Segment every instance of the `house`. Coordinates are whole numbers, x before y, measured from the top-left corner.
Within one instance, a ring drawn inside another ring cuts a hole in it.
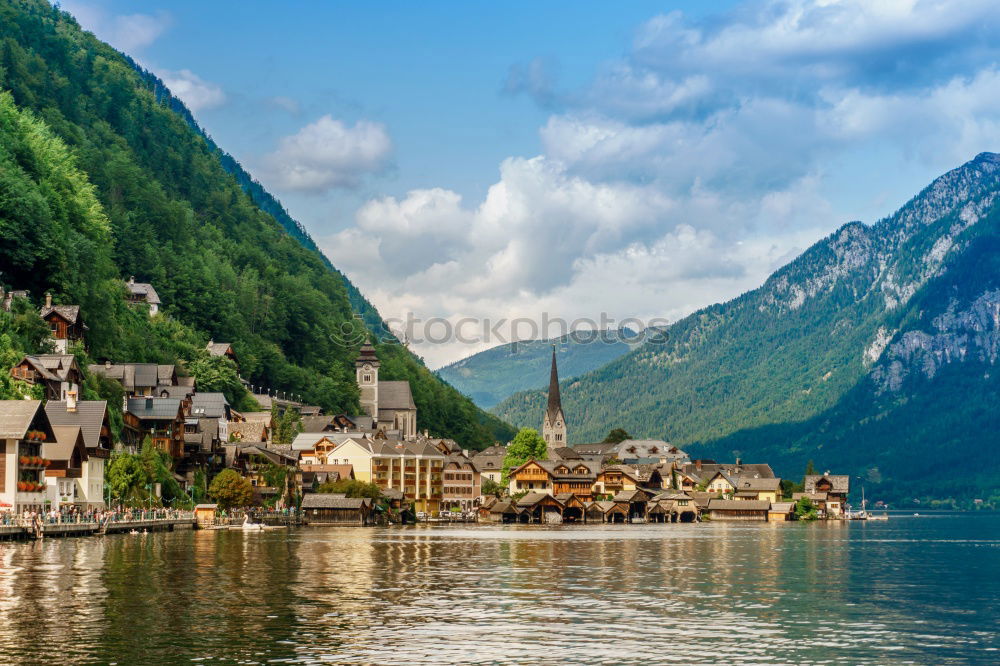
[[[803,492],[792,493],[792,501],[795,503],[804,498],[808,498],[816,508],[818,513],[823,517],[827,517],[827,503],[828,495],[824,492],[815,492],[811,493]]]
[[[12,378],[23,381],[32,385],[45,385],[46,400],[66,400],[68,392],[72,391],[79,397],[79,388],[82,381],[82,373],[74,355],[68,354],[52,354],[24,356],[11,370]]]
[[[144,303],[148,305],[150,317],[157,314],[161,302],[156,291],[151,284],[136,282],[134,276],[131,276],[126,284],[127,296],[128,301],[133,304],[137,304]]]
[[[564,505],[551,494],[539,492],[529,492],[516,501],[520,522],[546,524],[561,524]]]
[[[309,525],[349,525],[366,526],[371,524],[372,502],[369,498],[346,498],[341,495],[312,493],[305,496],[302,501],[301,507],[305,521]]]
[[[87,329],[81,318],[79,305],[53,305],[51,294],[46,292],[45,299],[45,304],[40,311],[40,315],[49,327],[56,352],[60,354],[67,354],[71,345],[78,343],[82,344],[84,340],[84,333]]]
[[[302,464],[298,465],[302,475],[302,485],[304,491],[308,491],[325,483],[332,483],[343,480],[354,480],[355,478],[352,465]]]
[[[2,302],[2,309],[5,311],[10,312],[13,306],[13,301],[20,299],[27,300],[31,296],[27,290],[18,290],[6,291],[0,286],[0,302]]]
[[[102,364],[96,364],[88,366],[88,371],[119,382],[128,397],[147,396],[155,396],[159,395],[157,388],[163,386],[181,386],[174,364],[160,365],[149,363],[135,363],[113,364],[109,361]]]
[[[680,522],[684,523],[697,521],[700,511],[699,506],[693,497],[686,493],[674,490],[661,493],[652,497],[648,504],[647,522]]]
[[[648,491],[637,488],[632,490],[621,491],[614,496],[611,501],[615,503],[628,506],[628,522],[634,522],[638,520],[644,520],[647,512],[647,506],[654,495]]]
[[[269,441],[269,423],[261,420],[248,420],[244,421],[231,421],[227,422],[227,431],[228,437],[225,441],[253,443],[265,443]]]
[[[262,498],[276,498],[276,506],[302,490],[302,474],[298,467],[299,455],[289,447],[282,447],[253,444],[227,445],[227,465],[249,480],[254,489],[255,494]]]
[[[46,482],[44,478],[45,462],[42,456],[42,447],[45,441],[55,441],[55,434],[40,400],[0,400],[0,511],[12,511],[16,513],[44,510]]]
[[[211,357],[224,357],[229,359],[239,368],[236,355],[230,343],[220,342],[214,342],[214,340],[210,340],[206,346],[206,350]]]
[[[198,418],[211,418],[223,421],[228,421],[233,419],[233,411],[224,394],[220,392],[196,392],[191,395],[190,416]]]
[[[826,493],[825,512],[827,517],[840,518],[843,514],[850,488],[850,477],[846,475],[831,475],[827,473],[822,475],[806,475],[804,481],[804,489],[806,493]]]
[[[461,453],[447,454],[442,471],[442,510],[450,510],[454,508],[463,511],[467,511],[473,508],[481,495],[481,476],[473,461]]]
[[[527,491],[554,494],[554,480],[550,465],[545,465],[542,461],[529,460],[529,461],[509,471],[509,491],[511,495],[527,490]]]
[[[733,498],[737,500],[765,500],[772,503],[780,501],[782,493],[781,486],[781,479],[777,478],[764,478],[748,477],[744,476],[737,479],[736,486]]]
[[[44,443],[42,447],[42,456],[49,461],[44,473],[47,486],[47,495],[52,504],[58,506],[85,504],[85,497],[81,482],[87,458],[87,454],[80,425],[62,426],[53,425],[55,439]]]
[[[754,521],[767,522],[771,502],[759,500],[737,500],[713,498],[708,503],[707,512],[712,521]]]
[[[682,472],[696,475],[700,479],[711,478],[716,472],[721,471],[731,477],[739,477],[746,476],[764,478],[774,478],[775,474],[767,463],[744,463],[738,458],[734,464],[721,464],[711,460],[697,459],[681,466]]]
[[[564,523],[575,523],[586,522],[586,502],[580,499],[581,498],[571,493],[557,494],[555,497],[563,506],[562,519]]]
[[[706,490],[715,495],[731,498],[735,492],[739,479],[722,470],[718,470],[708,478],[706,485]]]
[[[667,442],[660,440],[646,440],[626,439],[613,446],[605,451],[623,463],[630,464],[641,464],[645,462],[657,462],[662,464],[687,461],[688,457],[685,452]]]
[[[402,491],[406,501],[412,504],[415,511],[431,513],[440,511],[443,494],[442,471],[447,457],[426,441],[410,441],[399,439],[380,439],[367,436],[355,437],[348,436],[341,441],[327,455],[327,464],[351,464],[358,480],[374,483],[383,489],[394,489]],[[337,433],[325,433],[333,442],[339,437]]]
[[[624,523],[627,521],[629,509],[627,504],[622,504],[610,501],[595,501],[586,505],[586,522],[593,522],[616,523]]]
[[[113,447],[109,415],[106,401],[77,401],[73,395],[68,401],[50,401],[45,404],[45,412],[53,427],[79,427],[85,449],[85,454],[78,483],[77,502],[91,508],[104,508],[105,469]]]
[[[612,496],[622,491],[631,491],[643,485],[643,480],[635,468],[623,465],[610,465],[603,468],[597,475],[594,486],[594,494]]]
[[[335,424],[332,416],[318,415],[316,416],[302,416],[300,421],[302,432],[314,433],[323,432],[334,432],[340,430]]]
[[[771,502],[768,514],[768,522],[782,522],[794,520],[795,516],[794,509],[795,505],[794,502]]]
[[[484,509],[480,511],[480,517],[490,522],[507,524],[518,522],[520,513],[515,503],[511,500],[499,500],[492,503],[488,509]]]
[[[550,472],[552,479],[552,493],[557,496],[565,494],[572,494],[584,502],[590,501],[593,497],[593,489],[599,473],[599,464],[593,461],[575,460],[561,460],[542,463]]]
[[[199,527],[203,527],[213,525],[215,521],[219,505],[210,503],[197,504],[194,508],[195,517]]]
[[[483,479],[487,479],[500,485],[502,476],[503,461],[506,454],[506,447],[496,444],[474,454],[471,458],[478,468]]]
[[[140,439],[150,436],[154,446],[176,459],[183,458],[184,452],[185,417],[180,400],[171,398],[136,397],[127,399],[125,412],[133,416],[137,423]]]

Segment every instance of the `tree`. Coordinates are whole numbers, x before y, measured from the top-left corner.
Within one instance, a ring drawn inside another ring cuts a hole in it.
[[[481,491],[483,495],[493,495],[497,497],[501,497],[505,490],[505,486],[488,478],[484,478],[482,481],[482,489]]]
[[[807,521],[816,520],[819,516],[816,508],[809,497],[803,497],[798,500],[795,505],[795,513],[798,519]]]
[[[332,493],[343,494],[349,498],[360,498],[379,499],[382,495],[381,490],[376,484],[352,479],[344,479],[332,482],[329,481],[322,484],[317,489],[316,493]]]
[[[815,475],[816,473],[814,463],[811,458],[807,463],[805,473],[806,476]]]
[[[547,460],[547,444],[535,429],[522,427],[507,448],[502,467],[502,478],[506,481],[511,470],[520,466],[529,460]]]
[[[302,431],[301,416],[297,409],[287,408],[283,414],[279,414],[276,406],[272,406],[272,421],[274,425],[272,435],[272,439],[275,444],[280,444],[284,445],[291,444],[296,435]]]
[[[631,438],[631,436],[628,432],[621,428],[615,428],[610,431],[603,441],[606,443],[614,443],[616,444]]]
[[[250,481],[242,477],[239,473],[232,469],[226,469],[219,473],[212,481],[209,488],[209,495],[215,499],[222,509],[228,509],[236,507],[244,507],[250,505],[253,497],[253,489]]]
[[[188,364],[188,370],[195,379],[199,392],[222,392],[234,409],[244,411],[259,408],[241,381],[236,366],[231,359],[224,356],[210,356],[204,352]]]

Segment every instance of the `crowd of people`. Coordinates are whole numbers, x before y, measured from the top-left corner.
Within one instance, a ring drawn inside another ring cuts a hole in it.
[[[144,509],[119,506],[110,508],[84,508],[73,506],[53,507],[46,511],[24,511],[19,514],[8,512],[0,513],[0,526],[37,527],[44,524],[72,524],[93,523],[100,524],[157,520],[192,518],[192,512],[166,508]]]

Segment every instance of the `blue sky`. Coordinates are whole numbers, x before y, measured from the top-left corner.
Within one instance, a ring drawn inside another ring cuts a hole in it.
[[[214,138],[281,199],[328,253],[389,318],[492,318],[664,317],[671,320],[759,285],[770,272],[847,220],[873,221],[892,212],[936,176],[986,150],[1000,150],[1000,78],[996,3],[973,0],[803,0],[747,2],[267,3],[74,1],[62,4],[86,27],[162,76]],[[499,342],[416,344],[432,367]]]

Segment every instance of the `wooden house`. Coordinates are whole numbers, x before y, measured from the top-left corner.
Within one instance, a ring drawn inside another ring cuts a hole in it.
[[[562,517],[563,523],[581,523],[586,522],[586,504],[580,497],[572,493],[565,493],[554,496],[563,506]]]
[[[126,284],[127,296],[127,300],[132,304],[146,304],[149,309],[148,311],[150,316],[157,314],[161,302],[156,291],[151,284],[147,283],[136,282],[134,276],[131,276]]]
[[[126,412],[134,416],[138,426],[140,441],[149,435],[154,446],[177,460],[184,456],[185,415],[180,400],[172,398],[139,397],[127,399]]]
[[[806,475],[804,482],[804,489],[806,493],[815,494],[826,494],[824,511],[827,517],[840,518],[843,514],[850,488],[850,477],[846,475],[832,475],[828,473],[821,475]]]
[[[539,492],[529,492],[516,501],[520,522],[546,524],[561,523],[563,519],[563,513],[564,505],[551,494]]]
[[[301,507],[306,525],[334,525],[343,526],[347,525],[366,526],[372,523],[372,500],[365,498],[347,498],[340,495],[312,493],[307,495],[303,498]]]
[[[519,522],[520,511],[514,502],[510,500],[498,500],[492,504],[489,508],[480,513],[481,517],[489,522],[506,524]]]
[[[11,370],[12,378],[23,381],[32,385],[45,385],[46,400],[66,400],[69,392],[74,392],[78,397],[82,378],[82,373],[74,355],[70,354],[53,354],[49,355],[32,355],[23,357]]]
[[[509,491],[512,495],[526,490],[530,492],[552,493],[554,489],[553,475],[548,466],[544,465],[539,461],[530,460],[509,472]]]
[[[771,502],[758,500],[734,500],[713,498],[708,504],[707,512],[712,521],[754,521],[767,522]]]
[[[550,471],[552,478],[552,492],[555,496],[570,494],[575,496],[585,503],[593,498],[593,488],[599,472],[599,464],[591,461],[577,460],[566,460],[544,464]]]
[[[617,504],[628,505],[628,522],[636,522],[645,520],[648,502],[652,499],[653,495],[651,492],[637,488],[632,490],[619,492],[611,500]]]
[[[49,327],[56,352],[63,354],[68,353],[70,346],[77,343],[84,343],[84,334],[87,328],[80,317],[80,305],[53,305],[51,294],[47,293],[44,307],[40,311],[40,315]]]
[[[610,501],[597,501],[586,504],[586,522],[623,523],[627,522],[629,509],[629,505]]]
[[[795,518],[794,508],[795,506],[794,502],[772,502],[769,507],[768,518],[768,522],[784,522],[794,520]]]

